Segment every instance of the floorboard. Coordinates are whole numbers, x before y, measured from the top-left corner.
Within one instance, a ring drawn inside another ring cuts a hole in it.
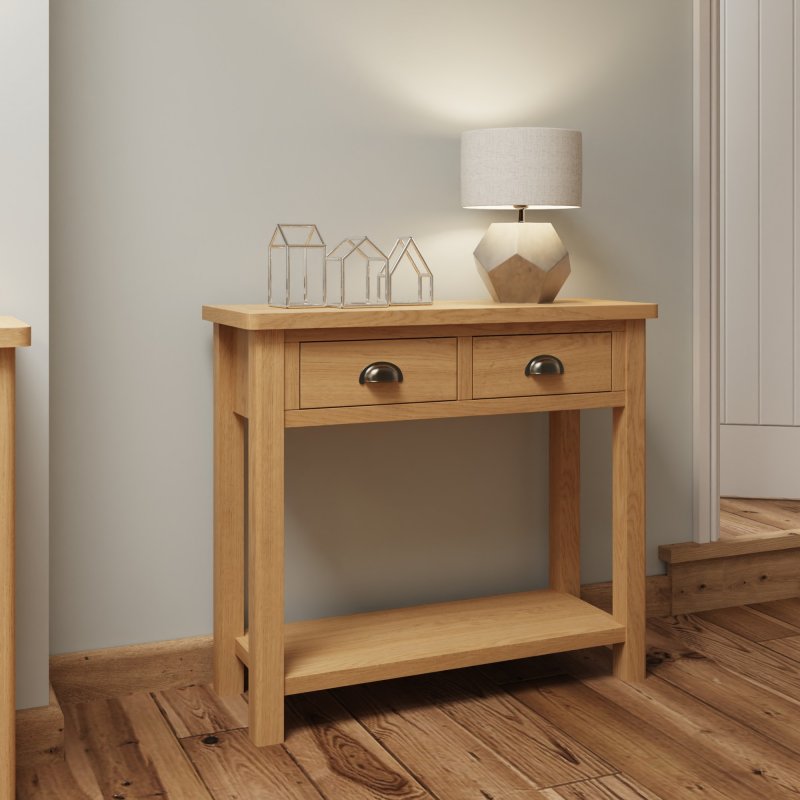
[[[357,721],[326,691],[291,697],[288,702],[287,727],[285,749],[327,800],[346,798],[350,800],[379,800],[383,798],[410,800],[420,800],[433,797],[412,774],[368,732],[362,721]]]
[[[800,636],[796,636],[762,642],[764,646],[773,652],[788,658],[795,662],[800,662]]]
[[[712,659],[719,665],[727,668],[753,683],[800,702],[800,664],[786,656],[772,651],[766,646],[755,643],[693,615],[682,615],[666,619],[652,620],[651,625],[655,631],[672,633],[686,645]]]
[[[765,614],[773,618],[784,622],[800,629],[800,602],[796,599],[787,599],[754,604],[748,607]]]
[[[231,698],[218,698],[209,685],[172,689],[154,693],[153,696],[178,739],[247,727],[248,723],[248,709],[246,700],[243,695]]]
[[[379,683],[338,689],[336,695],[348,709],[376,739],[415,775],[440,800],[482,800],[511,797],[515,799],[540,798],[536,784],[513,765],[513,753],[498,753],[453,720],[435,704],[429,704],[414,688],[412,682],[388,681]]]
[[[150,694],[143,693],[117,699],[96,701],[64,707],[65,717],[70,719],[69,733],[76,738],[75,748],[83,751],[104,798],[168,797],[172,800],[210,800],[211,796],[188,759]]]
[[[510,691],[520,700],[547,718],[554,724],[643,785],[649,790],[668,798],[736,798],[743,800],[763,800],[764,795],[755,788],[739,782],[722,767],[696,751],[693,742],[674,739],[662,730],[659,719],[645,720],[599,694],[582,682],[566,676],[510,685]]]
[[[405,697],[413,693],[424,706],[436,706],[455,722],[497,753],[514,753],[513,766],[527,777],[534,786],[547,787],[610,774],[616,770],[502,689],[489,685],[473,673],[454,671],[437,675],[425,676],[402,688]],[[520,742],[526,743],[524,748],[519,747]]]
[[[17,771],[17,796],[33,800],[53,800],[57,798],[70,798],[70,800],[105,800],[103,795],[93,778],[88,786],[77,781],[66,760],[56,764],[50,763]]]
[[[701,700],[710,706],[800,755],[800,727],[797,723],[800,713],[800,705],[792,700],[753,683],[720,666],[712,661],[696,655],[682,655],[676,650],[669,650],[669,645],[663,642],[652,651],[651,672],[675,686],[686,694]]]
[[[792,501],[781,501],[757,499],[735,498],[722,498],[720,502],[721,513],[732,514],[755,523],[786,531],[800,529],[800,512],[796,509],[800,506]]]
[[[800,762],[794,752],[761,735],[748,726],[716,710],[702,701],[679,690],[655,674],[642,684],[626,684],[609,676],[610,654],[592,650],[570,657],[569,667],[570,673],[598,693],[646,722],[656,719],[660,730],[679,742],[691,742],[694,752],[722,769],[738,782],[764,797],[800,797]]]
[[[720,513],[720,540],[738,540],[751,539],[766,536],[777,536],[784,535],[785,531],[781,528],[722,509]]]
[[[166,800],[684,800],[779,800],[800,797],[800,598],[648,621],[648,680],[631,686],[610,678],[610,650],[602,648],[295,696],[287,701],[287,737],[284,745],[255,749],[247,736],[247,696],[219,699],[206,685],[65,704],[65,761],[18,772],[18,800],[131,800],[145,797]],[[781,511],[800,514],[800,505]]]
[[[758,642],[800,635],[800,628],[780,620],[754,608],[748,607],[735,607],[708,611],[697,613],[697,617],[744,638],[752,642]]]
[[[245,730],[227,730],[214,735],[205,735],[182,739],[184,750],[204,781],[209,791],[216,800],[242,800],[247,797],[262,800],[319,800],[323,797],[311,781],[283,747],[257,748],[252,745]]]
[[[616,774],[603,777],[542,790],[542,796],[548,800],[663,800],[627,776],[620,774]]]

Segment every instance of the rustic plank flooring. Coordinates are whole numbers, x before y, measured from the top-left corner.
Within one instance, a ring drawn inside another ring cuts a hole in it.
[[[166,798],[170,800],[507,800],[767,800],[800,797],[800,603],[798,599],[654,620],[649,623],[649,676],[642,685],[626,685],[609,677],[610,651],[603,648],[296,696],[288,700],[286,744],[259,750],[251,745],[246,732],[246,697],[220,699],[204,686],[66,705],[66,761],[18,773],[20,800],[71,798],[78,800],[131,800],[135,798]]]
[[[800,533],[800,500],[771,500],[740,498],[720,498],[720,539],[724,541],[755,539],[784,536],[788,533]]]

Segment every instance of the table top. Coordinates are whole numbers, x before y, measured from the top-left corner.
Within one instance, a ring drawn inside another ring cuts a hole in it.
[[[13,317],[5,316],[0,316],[0,347],[6,348],[11,347],[20,347],[29,346],[31,342],[31,330],[29,325]]]
[[[346,308],[308,307],[278,308],[263,304],[227,305],[203,305],[203,319],[231,327],[248,330],[310,329],[430,325],[459,325],[626,320],[657,318],[658,306],[652,303],[594,299],[562,299],[550,303],[534,304],[530,303],[458,302],[436,302],[430,305]]]

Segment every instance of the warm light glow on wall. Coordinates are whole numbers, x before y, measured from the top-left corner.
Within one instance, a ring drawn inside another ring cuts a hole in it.
[[[520,25],[523,3],[484,4],[472,3],[463,15],[454,14],[451,3],[409,2],[398,4],[362,4],[360,13],[343,18],[337,4],[313,4],[314,23],[302,31],[303,58],[318,59],[329,80],[333,75],[358,75],[358,83],[370,84],[382,102],[389,98],[398,111],[414,113],[417,131],[422,118],[463,129],[501,124],[550,124],[587,93],[587,87],[601,86],[626,58],[625,31],[604,29],[604,39],[593,49],[577,39],[543,35],[530,27],[531,14],[523,15],[528,23]],[[272,10],[277,28],[296,24],[291,7],[276,3]],[[601,8],[588,12],[583,8],[583,15],[598,15],[597,26],[605,18]],[[335,58],[322,61],[322,54],[332,52],[332,41],[336,41]],[[531,63],[552,65],[546,70],[532,71]],[[375,35],[385,25],[384,35]],[[595,24],[584,19],[582,26]],[[531,47],[537,51],[532,62]]]
[[[371,78],[381,85],[382,90],[391,92],[411,108],[437,119],[463,127],[492,126],[498,120],[516,120],[523,108],[528,116],[546,119],[553,113],[552,108],[561,104],[560,90],[554,82],[542,82],[537,85],[522,86],[518,81],[504,81],[502,76],[482,72],[469,74],[441,72],[430,75],[416,74],[414,70],[400,69],[396,64],[387,62],[371,72]]]

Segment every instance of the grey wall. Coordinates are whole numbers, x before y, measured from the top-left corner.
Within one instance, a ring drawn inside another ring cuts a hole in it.
[[[48,0],[7,0],[0,11],[0,203],[0,315],[16,316],[32,325],[32,347],[17,351],[17,541],[16,564],[18,585],[16,615],[17,677],[17,707],[24,708],[48,704],[49,534],[48,507],[49,392],[48,237]]]
[[[75,0],[52,7],[53,410],[52,647],[56,652],[207,633],[211,628],[211,328],[199,318],[202,303],[261,302],[265,296],[265,246],[275,222],[316,222],[329,243],[361,231],[388,245],[399,234],[414,233],[436,274],[438,299],[486,297],[470,254],[489,222],[508,217],[459,208],[459,133],[470,127],[537,124],[580,128],[584,133],[584,208],[552,215],[573,255],[573,274],[564,293],[659,301],[662,317],[649,328],[649,572],[658,572],[657,544],[689,538],[691,513],[691,3],[687,0],[509,0],[503,3],[455,0],[259,2],[98,2]],[[287,435],[288,615],[295,618],[526,588],[546,580],[546,420],[523,416],[291,431]],[[585,414],[584,581],[610,577],[610,414]],[[363,522],[378,506],[392,509],[380,527]]]

